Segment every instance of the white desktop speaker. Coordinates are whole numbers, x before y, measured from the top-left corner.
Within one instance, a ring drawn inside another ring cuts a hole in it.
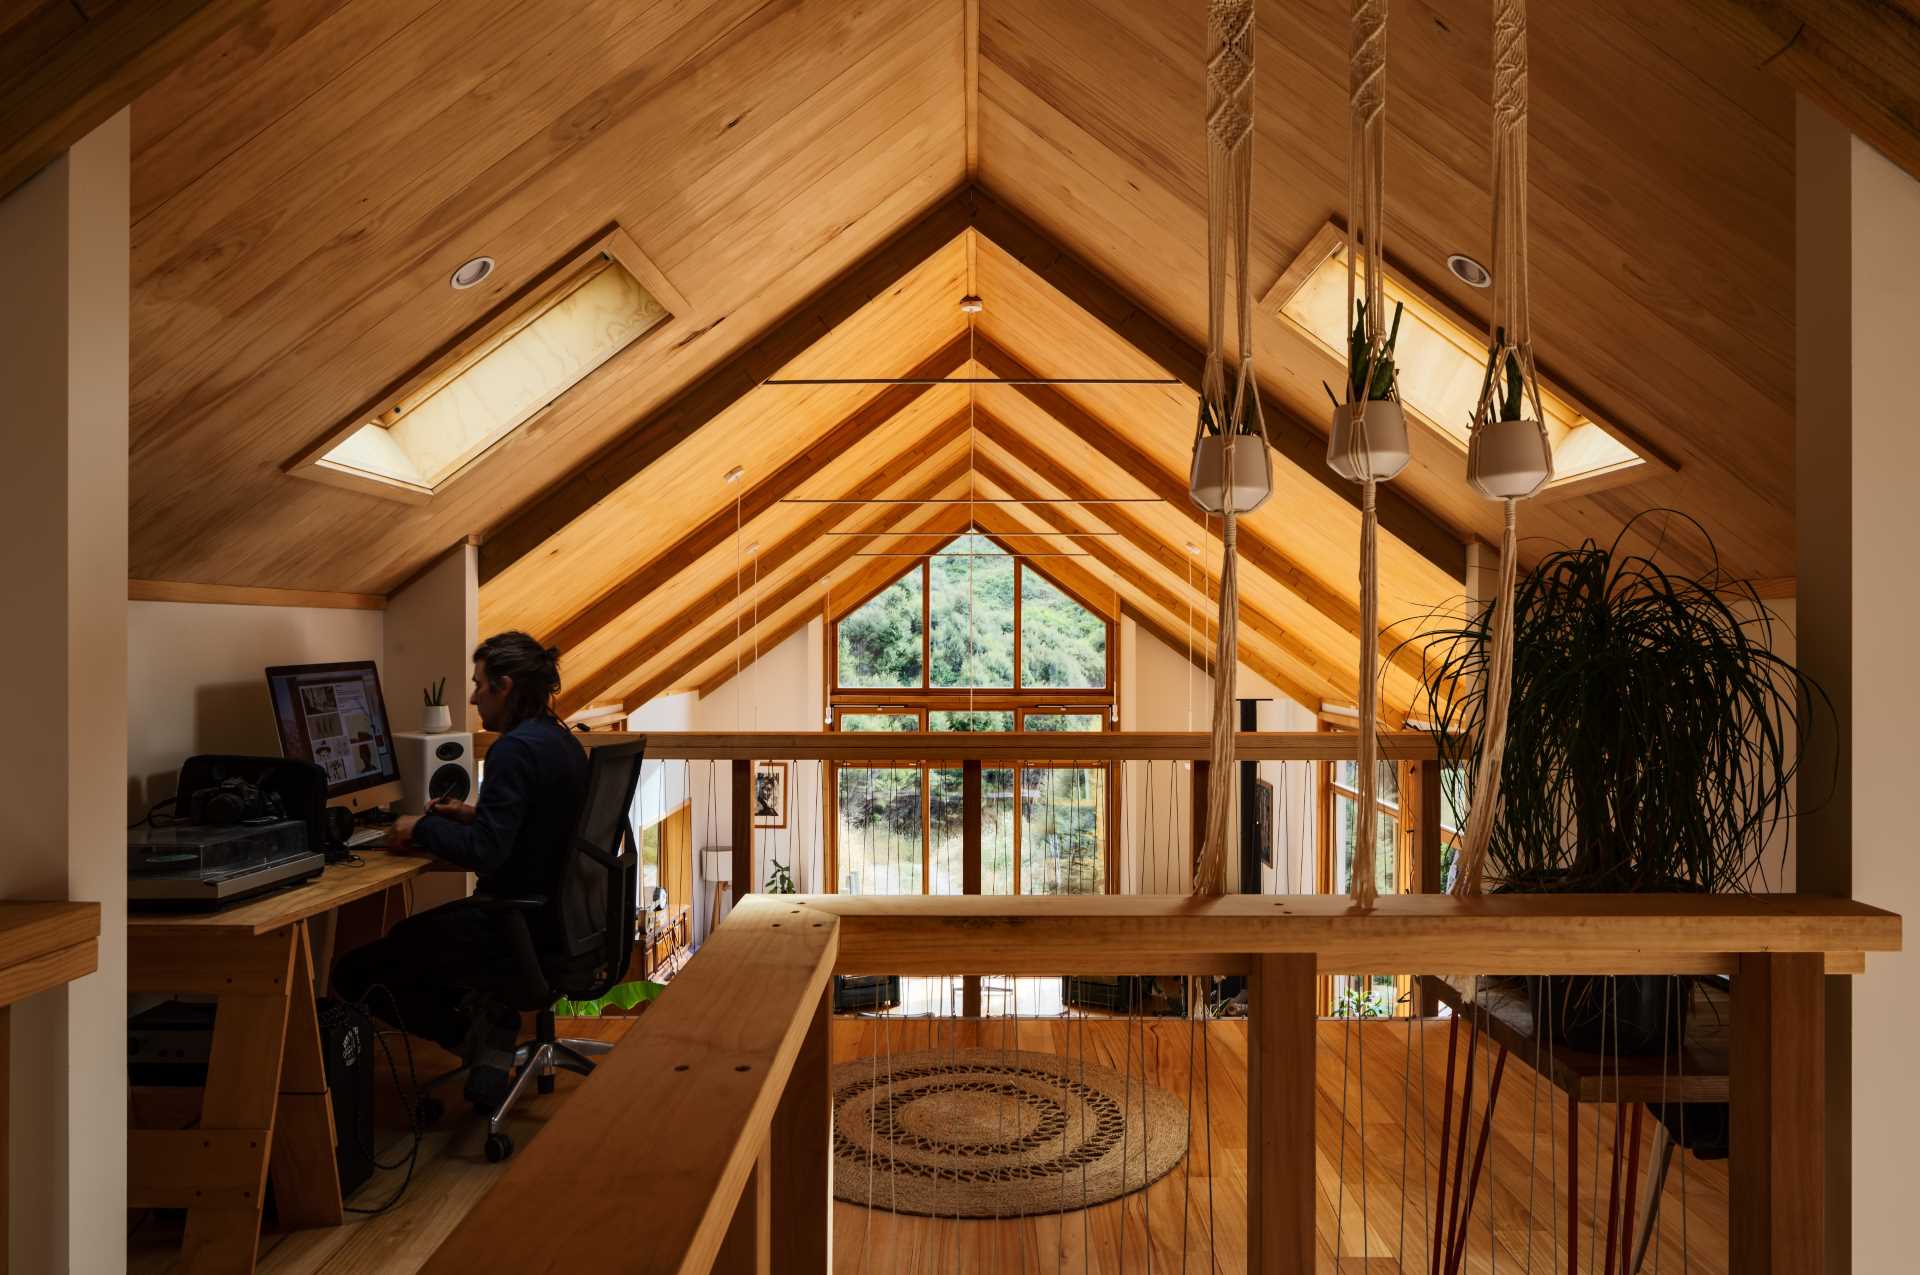
[[[436,733],[397,732],[394,738],[403,791],[399,809],[401,814],[421,814],[432,801],[443,797],[465,802],[471,800],[477,784],[472,733],[465,732]]]

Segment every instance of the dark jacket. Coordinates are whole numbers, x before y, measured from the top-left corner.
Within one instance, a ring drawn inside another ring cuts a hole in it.
[[[589,770],[587,755],[571,731],[553,717],[525,720],[504,733],[489,749],[473,822],[469,825],[433,815],[420,818],[412,833],[416,847],[478,873],[480,893],[505,897],[552,894],[566,849],[573,838],[586,793]]]

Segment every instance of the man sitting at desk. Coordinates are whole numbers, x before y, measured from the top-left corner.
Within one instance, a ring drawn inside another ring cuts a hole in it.
[[[472,703],[485,729],[500,733],[486,759],[486,776],[476,805],[436,800],[426,814],[397,819],[389,846],[422,851],[478,874],[478,895],[500,897],[549,896],[553,891],[585,797],[590,767],[584,750],[551,708],[559,686],[558,651],[519,631],[485,639],[473,652]],[[501,919],[462,899],[402,920],[382,939],[343,955],[333,966],[333,986],[393,1025],[457,1051],[471,1068],[465,1091],[469,1101],[491,1105],[505,1097],[519,1028],[519,1014],[497,1004],[487,1006],[473,988],[510,976],[515,967]],[[536,950],[547,941],[542,917],[528,917]]]

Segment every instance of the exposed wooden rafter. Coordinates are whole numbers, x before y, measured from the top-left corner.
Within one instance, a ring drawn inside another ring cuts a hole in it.
[[[850,539],[839,544],[800,575],[768,593],[744,596],[723,614],[737,627],[734,633],[723,629],[623,696],[630,712],[664,690],[680,686],[686,677],[735,643],[741,645],[739,669],[754,662],[745,645],[751,640],[755,651],[772,650],[812,618],[811,609],[782,622],[779,614],[815,590],[831,594],[836,588],[862,588],[863,572],[855,572],[853,585],[835,585],[833,574],[857,556],[864,542]],[[956,462],[906,493],[916,500],[931,500],[964,492],[965,464]],[[966,512],[960,506],[934,506],[916,525],[917,530],[939,531],[964,529]],[[778,624],[769,638],[758,638],[744,620],[755,611],[761,618],[761,625]],[[864,569],[864,574],[884,574],[885,561],[876,561]],[[763,589],[770,587],[771,581],[763,581]]]
[[[773,650],[816,618],[818,613],[809,608],[776,625],[766,637],[755,641],[751,650],[745,648],[746,634],[742,635],[735,666],[717,671],[697,687],[702,696],[708,695],[752,665],[760,655]],[[868,596],[886,586],[901,571],[898,560],[879,558],[869,560],[831,588],[834,596]],[[929,505],[915,529],[930,533],[959,534],[967,529],[970,519],[965,505]],[[821,581],[809,580],[796,582],[762,605],[761,612],[769,614],[785,609],[812,589],[819,588]],[[644,703],[650,696],[679,683],[655,678],[628,698],[629,703]],[[836,550],[834,569],[855,558],[862,542],[850,541],[845,548]],[[696,668],[730,644],[723,641],[701,660],[688,668]],[[964,486],[949,485],[945,493],[964,494]],[[830,577],[830,570],[822,567],[822,578]]]
[[[971,187],[973,228],[1198,394],[1205,360],[1204,351],[1188,342],[1160,317],[1131,299],[1121,287],[1082,262],[981,187]],[[1390,485],[1377,494],[1380,526],[1455,579],[1464,572],[1464,537]],[[1326,435],[1264,392],[1261,400],[1270,438],[1277,453],[1353,505],[1360,501],[1358,488],[1334,475],[1325,463]]]
[[[1920,179],[1920,12],[1901,0],[1705,0],[1700,8],[1749,52],[1755,62],[1836,117],[1916,177]]]
[[[575,470],[485,538],[481,551],[480,580],[484,584],[589,509],[810,348],[823,335],[899,282],[906,274],[965,230],[972,206],[964,191],[940,203],[784,318],[773,329],[630,428],[589,461]]]
[[[1165,612],[1178,618],[1185,609],[1192,617],[1192,628],[1202,651],[1212,650],[1215,622],[1204,605],[1195,608],[1172,587],[1137,568],[1108,547],[1094,542],[1083,545],[1090,558],[1115,575],[1122,584]],[[1319,701],[1336,683],[1326,682],[1311,652],[1281,644],[1296,659],[1307,657],[1316,679],[1307,681],[1264,655],[1251,644],[1241,644],[1239,660],[1299,703],[1310,705]],[[1038,494],[989,458],[977,458],[976,471],[993,486],[1018,499]],[[1074,523],[1056,506],[1033,506],[1028,511],[1057,530],[1076,530]],[[1018,530],[1016,520],[998,511],[982,521],[991,528]],[[1156,635],[1177,651],[1191,647],[1155,624]],[[1250,626],[1258,632],[1263,622],[1271,627],[1259,635],[1270,641],[1279,627],[1262,615]],[[1133,609],[1137,620],[1144,615],[1139,607]]]
[[[687,633],[719,613],[731,617],[748,585],[730,575],[672,616],[658,621],[613,657],[562,693],[565,711],[588,703],[642,670]],[[951,464],[932,478],[904,488],[902,474],[912,478],[914,462],[938,455],[965,432],[965,416],[955,416],[915,440],[895,458],[895,463],[881,467],[845,495],[851,499],[878,499],[900,486],[903,497],[921,500],[948,488],[965,473],[964,461]],[[831,506],[757,556],[757,569],[762,579],[773,579],[788,563],[818,544],[824,532],[856,517],[858,507]],[[698,664],[692,664],[678,670],[679,676]]]
[[[0,198],[10,192],[255,8],[251,0],[142,0],[137,4],[29,6],[36,11],[19,20],[14,4],[0,21]]]
[[[1070,430],[1207,534],[1214,534],[1204,514],[1193,504],[1184,481],[1164,468],[1118,430],[1080,407],[1066,394],[1052,387],[1023,385],[1015,388],[1055,421]],[[1299,566],[1281,548],[1243,523],[1239,530],[1238,543],[1241,556],[1252,566],[1358,639],[1359,630],[1358,604]],[[980,432],[1042,473],[1058,469],[1004,423],[994,420],[981,423]],[[1425,676],[1420,653],[1404,646],[1390,627],[1380,637],[1381,652],[1415,680]],[[1004,376],[1018,376],[1024,365],[993,342],[983,339],[977,343],[977,357],[982,365]],[[1464,571],[1465,549],[1461,548],[1460,569]]]
[[[552,632],[549,641],[567,651],[619,617],[694,560],[724,542],[740,524],[764,514],[859,441],[873,432],[926,392],[927,386],[896,386],[882,392],[809,443],[774,474],[752,485],[740,498],[737,509],[732,500],[714,510],[705,520],[610,588]],[[911,375],[944,376],[960,366],[968,357],[965,338],[950,343],[912,370]]]

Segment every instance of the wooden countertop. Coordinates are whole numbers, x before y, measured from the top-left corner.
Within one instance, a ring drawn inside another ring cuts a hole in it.
[[[58,901],[0,901],[0,1008],[93,972],[97,967],[101,911],[99,903]]]
[[[421,874],[435,862],[430,856],[364,849],[361,863],[329,864],[318,878],[304,885],[259,897],[215,912],[131,913],[128,921],[129,933],[148,936],[213,931],[259,936],[331,910]]]

